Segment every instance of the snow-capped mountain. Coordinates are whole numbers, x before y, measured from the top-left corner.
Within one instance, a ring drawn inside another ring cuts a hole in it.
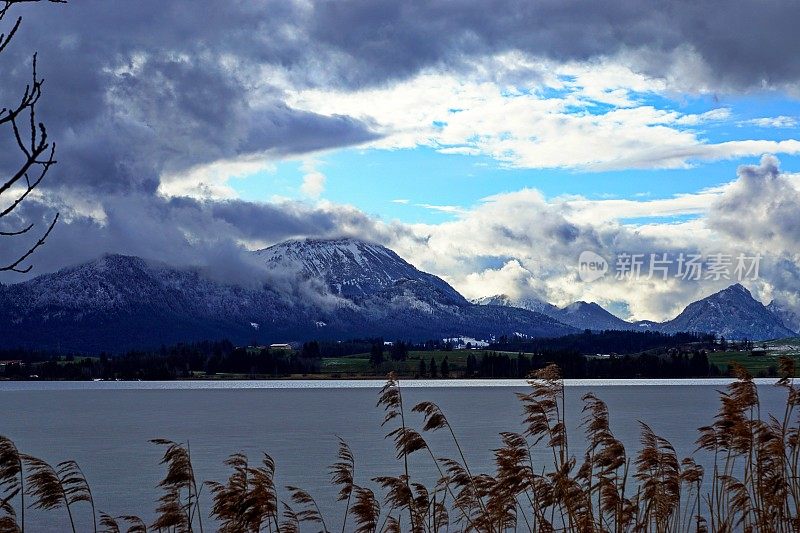
[[[330,241],[290,241],[256,253],[265,261],[264,282],[245,287],[213,281],[195,271],[175,268],[134,257],[113,255],[17,284],[0,287],[0,347],[25,347],[83,351],[119,351],[185,341],[227,338],[237,343],[300,341],[310,339],[342,339],[371,336],[418,340],[463,336],[483,339],[517,332],[533,337],[562,335],[576,331],[547,316],[522,309],[475,307],[441,279],[420,271],[384,247],[349,239]]]
[[[515,307],[541,313],[554,318],[558,311],[557,307],[541,299],[532,296],[513,298],[505,294],[496,295],[479,298],[470,301],[477,305],[492,305],[508,307]]]
[[[739,283],[689,305],[675,318],[661,325],[661,332],[672,333],[684,331],[697,332],[712,332],[730,339],[766,340],[793,336],[794,332],[789,329],[760,302],[754,299],[749,291]]]
[[[406,280],[418,283],[437,292],[437,296],[455,305],[463,305],[468,303],[458,292],[440,278],[419,270],[401,258],[393,251],[383,246],[355,239],[310,239],[286,241],[253,253],[261,259],[269,270],[284,273],[292,273],[302,278],[322,280],[330,292],[351,300],[358,301],[370,298],[376,293],[393,287]]]
[[[249,323],[269,324],[288,333],[310,318],[289,310],[279,295],[267,289],[253,290],[211,281],[192,271],[175,269],[139,258],[119,255],[108,255],[94,261],[35,278],[27,282],[7,286],[0,296],[0,345],[69,350],[113,351],[178,342],[227,337],[233,340],[244,341],[252,339],[253,330]]]
[[[526,309],[542,313],[558,321],[581,330],[589,329],[594,331],[615,330],[636,330],[636,326],[615,316],[597,304],[578,301],[561,308],[534,297],[512,298],[504,294],[475,299],[471,302],[480,305],[515,307]]]
[[[800,315],[785,304],[774,300],[767,305],[767,309],[778,318],[781,323],[787,328],[797,333],[800,333]]]
[[[393,338],[422,338],[451,337],[466,335],[478,338],[487,338],[494,335],[518,332],[535,337],[565,334],[573,329],[545,315],[521,309],[501,309],[489,310],[473,305],[442,279],[419,270],[386,247],[355,239],[306,239],[287,241],[255,253],[272,273],[282,275],[293,274],[299,281],[308,280],[321,282],[331,294],[345,299],[353,304],[347,311],[358,315],[358,320],[374,333]]]
[[[678,317],[666,323],[626,323],[595,304],[579,302],[561,309],[534,298],[515,301],[502,295],[470,303],[442,279],[419,270],[385,247],[352,239],[290,241],[253,253],[264,265],[263,276],[245,287],[211,280],[196,270],[176,268],[135,257],[111,255],[18,284],[0,285],[0,347],[25,347],[82,351],[119,351],[185,341],[227,338],[237,343],[300,341],[310,339],[342,339],[371,336],[417,340],[460,337],[482,339],[517,333],[532,337],[554,337],[583,330],[632,329],[670,332],[687,331],[715,332],[730,338],[764,339],[792,336],[793,332],[739,284],[688,306]]]

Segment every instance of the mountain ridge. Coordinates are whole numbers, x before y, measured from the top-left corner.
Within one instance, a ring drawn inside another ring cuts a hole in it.
[[[389,250],[371,243],[336,241],[314,241],[312,250],[324,249],[322,256],[311,253],[316,263],[327,267],[314,275],[299,273],[289,286],[270,284],[269,272],[280,272],[282,259],[271,260],[272,268],[265,268],[265,283],[257,288],[228,285],[207,278],[192,269],[180,269],[133,256],[111,255],[2,288],[0,292],[0,347],[24,347],[86,351],[120,351],[194,340],[226,338],[238,343],[294,341],[382,336],[393,339],[421,340],[463,336],[481,338],[518,333],[531,337],[569,334],[576,330],[538,313],[516,309],[489,310],[472,305],[441,279],[418,270]],[[340,255],[343,243],[349,250],[370,248],[370,253]],[[343,261],[354,269],[354,260],[361,269],[337,271]]]
[[[478,305],[496,305],[510,307],[518,307],[531,310],[536,310],[561,322],[581,330],[601,331],[606,330],[637,330],[636,325],[617,317],[596,303],[592,302],[577,301],[560,308],[539,298],[533,297],[512,298],[504,294],[500,294],[471,300]]]
[[[579,301],[560,308],[539,299],[536,305],[548,310],[548,315],[566,324],[580,329],[603,330],[657,331],[665,333],[689,332],[716,333],[731,339],[765,340],[793,336],[798,333],[783,322],[797,317],[788,310],[771,303],[772,309],[755,300],[752,295],[743,285],[737,283],[690,304],[670,321],[658,322],[644,320],[635,322],[624,321],[609,312],[597,303]],[[526,305],[524,299],[514,299],[504,295],[497,295],[472,300],[481,305]]]
[[[0,285],[0,346],[115,352],[187,341],[227,338],[237,343],[298,341],[382,336],[389,339],[422,340],[466,336],[485,340],[504,335],[555,337],[585,330],[625,329],[669,332],[686,331],[715,332],[730,338],[767,339],[794,335],[781,321],[742,286],[733,286],[691,304],[672,320],[662,323],[646,322],[628,323],[594,303],[576,302],[561,309],[534,297],[522,301],[529,309],[514,307],[512,299],[502,294],[470,303],[442,279],[420,270],[381,245],[355,239],[292,240],[252,253],[264,266],[264,278],[248,287],[212,280],[196,269],[178,268],[139,257],[110,254],[17,284]]]
[[[662,324],[660,330],[668,334],[680,331],[695,332],[714,332],[729,339],[765,340],[792,336],[796,334],[784,326],[777,317],[760,302],[754,299],[750,291],[738,283],[688,305],[678,316]]]

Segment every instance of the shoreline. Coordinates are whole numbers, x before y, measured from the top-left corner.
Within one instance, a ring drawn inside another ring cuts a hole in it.
[[[187,380],[149,381],[48,381],[36,380],[0,381],[0,392],[35,391],[96,390],[268,390],[291,389],[297,390],[342,389],[379,389],[385,385],[385,379],[281,379],[259,380]],[[655,379],[634,378],[630,379],[564,379],[564,387],[665,386],[675,387],[686,386],[724,386],[734,382],[735,378]],[[402,387],[407,388],[525,388],[529,386],[527,380],[517,379],[471,379],[467,380],[455,379],[409,379],[400,381]],[[772,378],[756,378],[752,381],[759,386],[774,385],[776,380]]]

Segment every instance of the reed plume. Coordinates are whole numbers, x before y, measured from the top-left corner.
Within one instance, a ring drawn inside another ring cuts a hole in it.
[[[233,469],[226,484],[210,481],[205,483],[210,487],[214,503],[210,515],[220,523],[220,532],[259,532],[264,527],[275,527],[277,531],[281,531],[278,514],[280,503],[274,480],[275,470],[275,463],[271,456],[265,453],[261,465],[257,467],[250,466],[247,456],[240,452],[229,457],[225,464]],[[284,515],[286,527],[292,528],[294,523],[299,521],[296,514],[286,505]]]
[[[0,533],[18,533],[22,531],[17,522],[15,508],[5,499],[0,502]]]
[[[57,473],[65,494],[68,508],[78,502],[85,502],[90,505],[92,514],[92,521],[94,528],[94,532],[97,533],[97,521],[94,500],[90,486],[83,472],[77,462],[73,460],[68,460],[57,464]]]
[[[424,414],[423,431],[436,431],[445,428],[449,433],[460,457],[461,463],[445,458],[436,459],[430,451],[441,477],[445,480],[445,488],[450,494],[461,513],[468,523],[471,523],[473,513],[477,511],[476,507],[480,508],[480,512],[486,513],[486,507],[483,500],[483,494],[479,493],[472,474],[460,443],[453,429],[444,413],[436,403],[425,401],[417,404],[412,411]],[[455,474],[454,485],[459,491],[458,495],[454,494],[450,482],[450,478],[443,472],[439,465],[440,462],[446,466],[451,474]]]
[[[647,531],[662,532],[670,531],[674,527],[676,511],[680,502],[681,476],[680,463],[673,447],[666,439],[657,435],[647,424],[640,422],[642,432],[641,437],[642,448],[639,452],[635,461],[636,469],[635,477],[640,481],[640,496],[641,514],[639,518],[639,525]]]
[[[77,502],[88,502],[91,506],[94,529],[96,533],[96,520],[94,514],[94,503],[91,491],[84,475],[77,463],[71,460],[60,463],[54,468],[46,462],[32,456],[22,455],[23,463],[27,472],[26,487],[26,493],[34,499],[31,506],[38,509],[49,510],[64,508],[67,513],[72,531],[76,531],[72,508]]]
[[[9,533],[24,530],[25,524],[25,502],[24,497],[25,493],[23,457],[12,440],[0,435],[0,533]],[[20,518],[18,524],[17,514],[12,502],[18,495],[20,500]]]
[[[305,522],[316,524],[320,524],[322,528],[322,533],[328,533],[328,529],[318,505],[315,499],[306,491],[300,488],[288,485],[287,489],[290,493],[292,502],[303,507],[301,511],[295,514],[300,523]]]
[[[374,479],[387,491],[386,503],[398,508],[407,510],[412,532],[422,531],[422,526],[413,501],[408,462],[408,456],[417,451],[427,448],[427,444],[420,434],[407,426],[401,390],[396,374],[392,371],[380,392],[377,406],[383,406],[385,413],[382,427],[395,419],[399,419],[399,425],[387,434],[385,438],[390,438],[394,441],[397,458],[403,460],[404,474],[396,477],[384,476]]]
[[[133,533],[147,533],[147,527],[144,521],[139,516],[125,515],[114,517],[102,512],[99,512],[100,517],[99,524],[104,527],[102,533]],[[120,524],[120,522],[127,524],[127,528],[125,530]]]
[[[164,493],[159,499],[158,516],[152,527],[156,529],[165,529],[172,528],[179,532],[192,532],[196,516],[201,533],[203,529],[199,500],[199,494],[192,464],[189,446],[164,439],[151,439],[151,443],[165,447],[165,451],[160,464],[166,465],[167,469],[165,476],[158,486],[163,489]],[[184,499],[184,490],[186,494]]]
[[[140,517],[133,515],[124,515],[119,517],[120,519],[124,521],[128,524],[128,528],[126,533],[147,533],[147,527],[144,521]]]
[[[103,528],[101,533],[119,533],[121,532],[118,520],[116,518],[109,515],[103,512],[100,512],[100,524]]]
[[[279,533],[300,533],[300,521],[297,515],[291,507],[284,502],[283,505],[284,509],[283,513],[284,519],[281,523],[278,530]]]
[[[334,485],[340,489],[337,497],[338,501],[346,501],[342,522],[342,533],[345,533],[348,515],[350,514],[350,506],[355,483],[355,460],[351,449],[343,439],[339,436],[338,441],[338,461],[330,467],[331,481]]]
[[[232,454],[224,463],[233,469],[226,484],[213,481],[205,481],[213,496],[213,506],[211,512],[220,524],[220,531],[224,532],[241,530],[250,531],[253,526],[247,523],[246,516],[248,515],[246,506],[249,494],[249,466],[247,456],[241,453]]]
[[[377,529],[381,513],[381,506],[379,502],[375,497],[374,492],[369,489],[355,486],[353,490],[355,498],[352,508],[352,513],[355,519],[357,526],[353,533],[375,533]],[[394,520],[390,516],[387,520],[387,525]],[[399,522],[397,525],[399,531]],[[384,529],[385,532],[390,529]]]

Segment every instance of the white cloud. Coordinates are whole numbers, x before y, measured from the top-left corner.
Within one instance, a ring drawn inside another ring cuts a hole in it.
[[[689,303],[727,286],[736,280],[688,281],[673,277],[619,281],[610,276],[589,284],[578,281],[576,260],[583,250],[593,250],[611,261],[620,252],[651,254],[668,253],[673,260],[680,253],[763,255],[761,279],[749,282],[754,293],[787,299],[800,288],[800,217],[800,177],[778,173],[776,159],[767,156],[759,166],[741,166],[737,180],[716,188],[666,199],[592,200],[578,197],[547,199],[537,190],[528,189],[486,197],[477,205],[460,213],[456,219],[437,224],[413,224],[391,229],[388,244],[419,268],[441,276],[470,298],[502,293],[513,295],[538,294],[560,306],[580,299],[629,310],[628,318],[659,320],[671,319]],[[650,223],[625,224],[627,218],[667,217],[694,214],[694,219],[669,224],[657,219]]]
[[[738,125],[742,126],[745,125],[750,125],[763,128],[794,128],[798,126],[798,121],[797,117],[781,115],[774,117],[764,117],[751,119],[739,122]]]
[[[612,61],[585,63],[554,64],[525,57],[517,53],[498,56],[474,64],[469,74],[428,70],[412,78],[387,86],[351,92],[317,89],[289,92],[289,101],[293,107],[327,115],[344,114],[375,124],[384,137],[373,143],[371,147],[392,149],[429,146],[446,153],[487,155],[509,166],[528,168],[573,168],[591,170],[646,168],[684,168],[699,160],[715,160],[772,153],[800,153],[800,142],[793,140],[779,142],[760,140],[742,140],[714,143],[703,138],[692,127],[715,121],[729,120],[731,111],[723,107],[696,114],[688,114],[644,104],[640,100],[644,95],[665,93],[670,88],[664,80],[650,78]]]
[[[718,108],[699,114],[690,114],[682,116],[676,120],[676,124],[687,125],[696,125],[711,122],[728,120],[731,116],[731,111],[727,108]]]
[[[610,221],[622,221],[637,218],[655,218],[678,217],[689,215],[700,215],[707,212],[712,202],[725,192],[725,186],[703,190],[696,193],[677,195],[673,197],[662,199],[648,199],[644,196],[640,196],[636,200],[628,199],[611,199],[591,200],[580,197],[574,197],[562,199],[557,198],[553,201],[562,205],[564,209],[564,216],[571,221],[589,223],[600,223]]]
[[[305,173],[302,179],[302,183],[300,189],[303,194],[308,197],[314,199],[318,199],[325,190],[326,176],[316,168],[318,162],[311,160],[307,161],[304,161],[301,168]]]
[[[526,294],[526,288],[533,279],[533,274],[527,270],[517,259],[507,261],[500,269],[488,268],[482,271],[466,274],[463,293],[469,299],[501,294],[505,294],[513,298],[517,298]]]
[[[448,214],[460,214],[466,212],[466,210],[460,206],[448,205],[443,205],[427,204],[424,203],[420,204],[414,204],[415,206],[430,210]]]
[[[163,195],[173,197],[184,196],[202,199],[230,199],[238,197],[237,192],[229,185],[230,179],[247,177],[262,172],[274,170],[274,164],[264,156],[248,156],[236,159],[226,160],[219,160],[209,164],[196,166],[185,171],[174,173],[167,173],[161,176],[158,192]]]

